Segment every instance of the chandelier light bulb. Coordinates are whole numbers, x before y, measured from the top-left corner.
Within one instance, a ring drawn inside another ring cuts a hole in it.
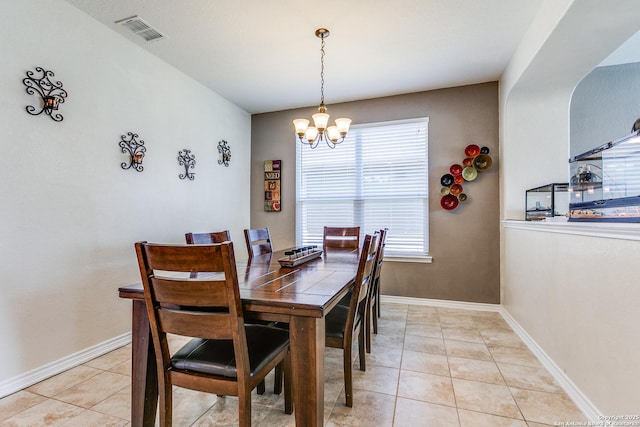
[[[301,138],[305,135],[309,124],[309,120],[305,119],[295,119],[297,120],[293,120],[293,121],[295,128],[296,133],[300,139]]]
[[[338,130],[337,126],[329,126],[327,129],[327,136],[331,142],[332,141],[335,144],[340,138],[341,136],[339,131]]]
[[[309,144],[312,144],[317,138],[319,134],[319,132],[317,128],[313,126],[311,126],[307,128],[306,135],[306,139],[308,140]]]
[[[324,131],[327,127],[330,115],[326,113],[317,113],[312,115],[313,120],[315,126],[318,130],[320,132]]]
[[[350,125],[352,120],[348,118],[339,118],[335,120],[337,128],[338,132],[339,131],[340,135],[344,137],[347,133],[350,127]]]

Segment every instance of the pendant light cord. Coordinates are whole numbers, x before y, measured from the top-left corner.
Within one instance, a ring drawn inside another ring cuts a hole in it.
[[[321,106],[324,106],[324,63],[325,49],[324,51],[325,45],[325,37],[321,37],[321,71],[320,75],[321,79]]]

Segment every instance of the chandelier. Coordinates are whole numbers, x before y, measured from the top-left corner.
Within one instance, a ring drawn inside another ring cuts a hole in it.
[[[328,127],[329,116],[324,101],[324,72],[325,40],[330,34],[329,30],[321,28],[316,30],[315,35],[321,39],[321,101],[318,109],[318,113],[312,115],[314,126],[309,126],[309,120],[305,119],[297,119],[293,120],[296,133],[301,143],[308,144],[313,149],[317,147],[320,141],[325,141],[330,148],[335,148],[336,145],[343,142],[349,129],[352,120],[348,118],[339,118],[335,120],[335,125]]]

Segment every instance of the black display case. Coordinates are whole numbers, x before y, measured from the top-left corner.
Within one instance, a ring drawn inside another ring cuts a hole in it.
[[[536,220],[544,220],[548,218],[559,217],[563,217],[567,215],[569,210],[569,183],[553,183],[526,190],[526,214],[525,219],[529,221]]]

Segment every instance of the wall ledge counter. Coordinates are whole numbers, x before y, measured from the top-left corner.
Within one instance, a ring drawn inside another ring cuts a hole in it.
[[[503,228],[519,229],[542,232],[553,233],[578,235],[582,236],[615,239],[640,241],[640,224],[634,223],[579,223],[535,221],[536,222],[522,220],[508,219],[501,221]]]

